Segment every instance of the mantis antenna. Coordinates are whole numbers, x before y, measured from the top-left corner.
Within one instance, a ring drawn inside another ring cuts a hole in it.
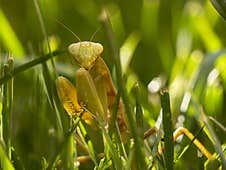
[[[98,27],[97,29],[92,35],[90,39],[90,41],[92,41],[97,33],[98,32],[99,32],[102,27],[103,26]]]
[[[80,43],[82,41],[80,39],[71,29],[61,22],[57,20],[55,21],[58,23],[66,29],[71,33],[72,33],[75,38],[79,40]]]

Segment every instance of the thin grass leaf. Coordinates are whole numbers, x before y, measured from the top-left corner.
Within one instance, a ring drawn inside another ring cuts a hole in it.
[[[37,0],[33,0],[33,1],[35,8],[39,21],[41,28],[42,33],[47,43],[48,49],[49,54],[51,51],[51,50],[49,42],[47,33],[45,27],[44,22],[40,9],[39,5]]]
[[[0,85],[14,77],[14,76],[31,68],[35,66],[44,62],[45,62],[51,58],[59,55],[65,52],[61,50],[56,50],[58,51],[55,51],[51,53],[47,54],[42,57],[36,58],[38,59],[31,60],[31,61],[14,68],[14,69],[2,77],[0,79]]]
[[[0,140],[3,141],[3,131],[2,120],[3,122],[2,118],[3,108],[3,104],[1,100],[0,102]],[[1,86],[0,88],[0,100],[3,96],[3,94],[1,90]]]
[[[217,51],[219,52],[207,54],[201,63],[197,72],[194,78],[193,82],[191,86],[191,90],[193,90],[197,96],[199,96],[200,101],[203,97],[203,93],[205,88],[204,87],[206,86],[206,82],[209,72],[212,70],[217,59],[224,54],[225,54],[225,51],[223,50],[221,51]]]
[[[109,149],[109,152],[112,157],[113,163],[114,168],[117,170],[121,170],[123,166],[122,167],[122,163],[118,155],[117,151],[114,146],[114,144],[111,139],[105,128],[103,123],[99,117],[97,117],[98,122],[100,126],[101,130],[106,141],[106,144],[108,147],[104,149]]]
[[[216,159],[212,160],[207,160],[204,165],[204,170],[216,170],[214,169],[218,170],[216,169],[221,169],[221,165],[219,161]]]
[[[9,79],[11,80],[5,83],[4,82],[3,89],[3,110],[2,114],[3,132],[4,143],[5,141],[8,156],[11,161],[11,148],[12,150],[11,141],[11,128],[12,130],[11,123],[12,108],[13,102],[13,79]],[[4,69],[3,70],[5,75],[9,73],[12,69],[13,71],[13,58],[11,57],[8,58],[8,63],[4,65]]]
[[[199,37],[200,35],[200,40],[202,40],[203,44],[208,51],[210,52],[214,52],[223,48],[221,40],[217,35],[213,28],[215,26],[211,24],[208,18],[207,16],[206,18],[207,13],[206,15],[204,8],[201,4],[194,2],[188,7],[188,9],[189,15],[192,27],[192,28],[196,29],[195,30]],[[196,8],[198,13],[194,14],[194,8]],[[209,36],[206,36],[207,35]]]
[[[163,124],[164,134],[165,146],[164,144],[165,151],[164,155],[166,163],[166,169],[169,170],[173,170],[173,166],[174,152],[174,145],[173,136],[172,119],[171,115],[170,102],[169,95],[168,91],[164,90],[162,90],[161,93],[161,102],[163,117]]]
[[[219,14],[226,20],[226,1],[224,0],[211,0],[211,2]]]
[[[56,92],[54,86],[55,88],[55,77],[51,76],[50,70],[46,63],[43,63],[42,66],[43,71],[42,71],[46,90],[45,91],[47,96],[52,109],[56,115],[57,125],[57,130],[59,137],[62,137],[64,129],[63,128],[61,117],[61,114],[60,116],[59,111],[55,104],[56,103],[55,100],[57,97]]]
[[[132,32],[128,37],[120,49],[120,58],[122,66],[122,73],[124,74],[127,70],[128,68],[133,55],[140,41],[140,36],[138,32]]]
[[[14,92],[14,79],[12,78],[8,83],[8,109],[9,113],[8,118],[8,134],[9,138],[7,144],[8,151],[8,155],[10,160],[12,159],[12,120],[13,108]],[[8,59],[9,71],[12,71],[14,66],[13,56],[12,58],[10,55]]]
[[[66,122],[63,122],[62,117],[65,115],[61,115],[59,114],[64,112],[59,112],[58,108],[56,104],[58,102],[57,98],[58,99],[56,92],[55,85],[56,74],[54,74],[54,68],[53,70],[49,69],[53,67],[47,67],[47,63],[43,63],[42,66],[43,71],[42,71],[46,90],[45,91],[52,109],[56,116],[57,136],[58,134],[59,139],[61,139],[66,128]],[[62,167],[65,169],[74,169],[74,156],[75,154],[74,139],[72,134],[67,141],[67,142],[65,145],[63,152],[61,153]],[[51,65],[53,63],[52,61]]]
[[[126,163],[126,165],[125,170],[130,170],[132,166],[134,157],[134,152],[135,154],[134,149],[132,149],[129,154],[128,159]]]
[[[112,141],[115,142],[116,146],[117,149],[119,149],[119,154],[123,154],[123,155],[127,160],[127,154],[125,150],[125,148],[123,144],[122,135],[121,137],[119,126],[118,128],[117,117],[117,113],[120,101],[120,96],[118,92],[116,99],[113,109],[112,114],[112,119],[109,126],[109,136],[112,137]],[[115,138],[115,141],[114,140]]]
[[[38,17],[41,28],[42,33],[45,40],[45,42],[47,45],[48,53],[51,53],[52,50],[51,49],[50,41],[49,40],[45,26],[42,14],[37,0],[33,0],[37,15],[38,15]],[[55,73],[54,71],[55,75],[57,73],[55,67],[55,65],[52,58],[50,58],[53,69],[54,67]]]
[[[143,139],[144,133],[143,134],[144,129],[143,116],[143,112],[142,107],[140,101],[140,96],[139,87],[138,83],[135,83],[134,87],[136,102],[136,123],[138,130],[138,134],[141,138],[142,139]]]
[[[119,107],[120,97],[119,93],[118,93],[116,98],[112,113],[111,118],[112,116],[112,122],[111,120],[109,127],[110,125],[109,132],[109,133],[111,137],[113,133],[116,132],[116,128],[117,116],[117,112]]]
[[[194,137],[187,146],[185,146],[183,150],[179,153],[175,161],[175,162],[178,161],[189,148],[193,143],[194,141],[202,131],[204,127],[205,126],[203,126]]]
[[[2,168],[2,170],[15,170],[15,169],[7,156],[3,148],[2,144],[0,144],[0,162],[1,160],[0,168]]]
[[[16,152],[15,148],[12,148],[12,155],[13,165],[15,169],[24,170],[25,170],[24,164],[21,159],[21,157],[19,157],[19,156]]]
[[[158,147],[161,142],[162,137],[163,135],[162,120],[162,110],[160,110],[160,113],[156,122],[156,125],[155,126],[157,131],[155,140],[154,141],[153,147],[151,151],[151,156],[155,158],[158,154]]]
[[[41,163],[42,169],[42,170],[46,170],[48,166],[47,159],[46,161],[45,157],[42,157]]]
[[[65,136],[64,140],[60,146],[54,157],[54,159],[50,162],[48,167],[47,170],[51,170],[55,169],[57,162],[60,158],[61,154],[68,143],[68,142],[75,131],[77,127],[79,122],[80,122],[82,114],[74,120],[73,121],[71,128],[67,134],[65,134]]]
[[[159,4],[158,19],[158,34],[157,32],[158,37],[157,40],[158,44],[157,48],[158,48],[161,59],[161,61],[163,65],[163,67],[166,73],[170,73],[168,72],[172,66],[173,56],[174,58],[174,53],[172,49],[173,39],[171,32],[172,32],[172,22],[171,22],[173,18],[169,7],[171,2],[166,0],[162,0]],[[162,50],[163,49],[165,50]]]
[[[0,30],[0,40],[5,47],[6,51],[8,51],[13,54],[16,58],[20,59],[23,58],[25,53],[22,45],[16,35],[8,20],[5,15],[1,8],[0,10],[0,21],[1,25]]]
[[[100,160],[99,166],[94,169],[95,170],[100,170],[98,169],[104,170],[110,168],[111,165],[112,167],[112,161],[110,160],[106,160],[106,158],[104,158]]]
[[[209,119],[212,121],[219,127],[224,131],[225,134],[226,132],[226,127],[223,125],[218,121],[214,118],[210,116]]]
[[[123,81],[121,65],[120,60],[119,49],[115,40],[111,24],[109,19],[107,15],[106,9],[104,9],[102,10],[101,19],[103,26],[107,33],[108,38],[110,43],[115,65],[116,71],[116,75],[117,83],[122,99],[124,103],[126,114],[128,121],[129,126],[131,131],[132,137],[134,138],[135,148],[135,153],[136,151],[135,158],[137,163],[137,167],[141,169],[145,169],[146,167],[147,166],[144,158],[145,158],[143,151],[143,147],[138,136],[138,133],[135,125],[136,125],[132,112],[129,101],[129,98],[126,90],[125,85]]]
[[[225,170],[226,168],[226,159],[223,153],[223,151],[221,147],[221,145],[215,133],[210,125],[208,121],[208,119],[203,110],[202,109],[201,115],[202,113],[202,119],[208,130],[211,135],[212,139],[214,142],[214,146],[215,150],[219,155],[221,159],[222,163],[222,169]]]
[[[85,143],[87,144],[89,153],[90,156],[96,167],[97,165],[98,167],[98,157],[93,144],[89,136],[87,131],[86,130],[84,126],[80,121],[79,124],[79,129],[81,133],[81,135],[80,135],[82,138],[84,142]]]
[[[75,158],[75,152],[74,139],[73,135],[71,135],[68,140],[67,144],[65,145],[65,149],[64,147],[62,154],[61,152],[61,160],[63,164],[62,163],[62,167],[63,169],[74,170],[75,168],[75,160],[77,160],[73,158]]]

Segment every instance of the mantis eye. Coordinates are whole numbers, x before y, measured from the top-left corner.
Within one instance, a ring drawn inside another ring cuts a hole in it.
[[[99,57],[103,50],[103,46],[101,44],[97,43],[84,41],[85,42],[80,42],[71,44],[68,48],[69,52],[72,56],[78,63],[79,64],[86,69],[89,70],[92,66],[98,57]]]

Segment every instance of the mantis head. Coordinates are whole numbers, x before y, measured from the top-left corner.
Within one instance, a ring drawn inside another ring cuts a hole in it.
[[[96,43],[88,41],[84,41],[82,42],[74,43],[69,46],[68,48],[69,52],[76,61],[83,67],[88,70],[89,70],[103,51],[103,47],[100,43]]]

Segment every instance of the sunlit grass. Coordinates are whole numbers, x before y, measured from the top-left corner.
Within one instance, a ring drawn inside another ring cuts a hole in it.
[[[0,112],[0,157],[1,161],[0,168],[4,170],[20,169],[139,169],[192,169],[199,165],[198,169],[209,169],[226,168],[225,161],[225,129],[226,121],[224,117],[225,107],[226,78],[225,65],[225,24],[215,11],[209,2],[205,2],[147,1],[116,2],[82,1],[77,2],[35,1],[24,1],[18,5],[18,9],[24,9],[24,14],[19,14],[11,9],[11,5],[3,3],[0,10]],[[89,40],[94,31],[100,27],[93,40],[101,43],[104,47],[103,58],[110,70],[118,95],[112,112],[113,122],[107,129],[99,116],[96,117],[98,129],[93,129],[78,117],[70,117],[64,109],[56,90],[56,80],[58,76],[66,76],[75,86],[78,81],[74,75],[77,69],[82,66],[72,62],[66,49],[72,42],[76,41],[72,34],[59,25],[55,20],[60,20],[77,34],[81,40]],[[124,103],[129,133],[126,140],[120,132],[116,114],[121,99]],[[173,139],[173,132],[178,128],[183,127],[194,134],[189,140],[181,136],[175,143]],[[196,147],[197,140],[201,142],[211,156],[206,156],[200,153]],[[224,9],[217,6],[219,0],[212,0],[222,16],[226,15]],[[156,126],[148,132],[153,135],[144,138],[145,131]],[[7,56],[13,56],[14,60],[12,66],[11,58]],[[161,94],[163,88],[168,90]]]
[[[21,43],[18,39],[18,38],[15,33],[12,27],[1,9],[0,10],[0,21],[1,25],[0,30],[0,41],[2,45],[3,43],[5,50],[13,54],[16,58],[23,58],[25,54],[23,47]]]

